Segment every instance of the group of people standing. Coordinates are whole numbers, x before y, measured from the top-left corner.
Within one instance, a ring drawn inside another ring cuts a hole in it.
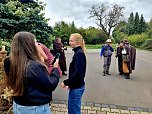
[[[130,75],[135,68],[136,53],[136,49],[131,45],[129,44],[128,40],[125,39],[119,43],[117,48],[116,49],[116,58],[118,58],[118,67],[119,75],[124,75],[122,76],[126,79],[130,79]],[[103,69],[103,74],[102,76],[110,75],[109,70],[111,62],[111,57],[114,51],[114,50],[111,45],[112,42],[111,39],[108,39],[105,43],[105,44],[101,49],[100,55],[101,59],[103,55],[104,60]]]
[[[59,82],[59,78],[62,72],[65,75],[66,67],[62,68],[61,64],[64,65],[67,63],[65,61],[61,63],[57,58],[56,62],[52,65],[52,60],[53,56],[50,52],[46,46],[36,41],[35,35],[29,32],[22,31],[15,34],[11,46],[11,52],[9,56],[4,61],[4,67],[7,77],[7,87],[11,92],[13,100],[13,110],[14,114],[25,114],[29,113],[34,114],[51,114],[51,112],[49,104],[52,99],[52,93],[57,86]],[[69,43],[74,52],[72,60],[69,67],[69,77],[60,84],[61,87],[69,90],[68,105],[68,114],[81,114],[81,99],[85,89],[85,81],[84,81],[86,70],[85,44],[83,39],[81,35],[76,33],[70,35]],[[61,56],[65,57],[63,52],[64,48],[61,43],[61,39],[57,38],[55,42],[54,47],[61,55]]]
[[[59,37],[56,38],[53,46],[55,53],[60,53],[60,58],[56,60],[55,64],[52,64],[54,57],[50,52],[50,51],[46,46],[41,43],[36,41],[35,35],[29,32],[23,31],[15,34],[12,41],[11,50],[9,57],[4,60],[4,67],[7,77],[7,88],[12,91],[13,103],[13,110],[14,114],[25,114],[29,113],[34,114],[50,114],[51,112],[49,104],[52,99],[52,93],[56,88],[59,82],[59,78],[61,75],[65,75],[65,71],[67,70],[66,65],[65,54],[64,52],[65,48],[61,41],[61,38]],[[85,52],[85,45],[83,37],[78,33],[70,34],[69,43],[70,46],[74,52],[71,63],[70,62],[69,69],[68,78],[59,85],[64,89],[69,90],[68,97],[68,114],[81,114],[81,99],[85,89],[85,82],[84,80],[86,72],[86,68],[87,62]],[[118,62],[119,74],[124,76],[125,79],[130,79],[130,74],[135,67],[136,49],[132,46],[131,46],[127,40],[122,41],[117,48],[116,58],[118,56]],[[112,41],[109,38],[104,45],[101,50],[100,57],[104,56],[103,76],[111,75],[109,71],[110,66],[111,62],[111,57],[114,51],[111,45]]]

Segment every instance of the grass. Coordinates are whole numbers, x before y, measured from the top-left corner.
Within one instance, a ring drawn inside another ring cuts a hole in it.
[[[101,47],[105,44],[102,44],[90,45],[87,44],[85,45],[86,49],[101,49]],[[115,50],[116,47],[116,44],[112,44],[112,46]],[[71,46],[66,46],[69,47]]]
[[[87,49],[101,49],[102,45],[103,44],[99,44],[95,45],[85,45]]]
[[[86,45],[86,48],[89,49],[101,49],[101,47],[105,44],[98,44],[96,45]],[[112,44],[112,46],[115,50],[116,48],[116,44]]]

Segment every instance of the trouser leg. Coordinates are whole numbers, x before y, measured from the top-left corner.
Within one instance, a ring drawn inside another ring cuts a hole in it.
[[[107,68],[107,57],[104,57],[104,61],[103,68],[103,76],[105,76]]]
[[[110,75],[109,70],[111,62],[111,56],[108,56],[107,59],[107,63],[106,70],[106,74]]]
[[[81,99],[85,89],[84,85],[83,87],[82,87],[75,89],[71,89],[69,90],[68,103],[68,114],[81,114]]]
[[[123,69],[122,62],[122,58],[120,57],[118,57],[118,70],[120,75],[123,75]]]

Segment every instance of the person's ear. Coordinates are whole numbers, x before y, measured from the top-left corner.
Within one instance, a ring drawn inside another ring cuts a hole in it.
[[[78,45],[81,43],[77,40],[76,43]]]

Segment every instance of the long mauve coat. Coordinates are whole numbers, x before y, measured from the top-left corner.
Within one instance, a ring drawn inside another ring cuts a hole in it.
[[[135,66],[136,56],[136,49],[132,46],[129,44],[125,44],[124,47],[126,50],[127,54],[129,54],[129,56],[130,60],[127,64],[129,71],[129,73],[132,73],[132,70],[135,70]]]
[[[59,62],[60,67],[62,72],[67,71],[66,63],[66,59],[64,49],[63,50],[64,46],[62,43],[56,43],[56,41],[53,45],[53,48],[55,52],[55,54],[58,53],[60,53]]]

